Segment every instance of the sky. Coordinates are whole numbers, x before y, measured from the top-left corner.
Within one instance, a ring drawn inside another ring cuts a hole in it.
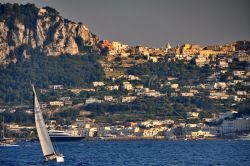
[[[250,40],[250,0],[32,0],[0,0],[1,3],[33,3],[38,7],[50,6],[56,9],[64,17],[76,22],[81,22],[89,27],[91,31],[102,39],[107,39],[111,41],[120,41],[125,44],[134,45],[143,45],[151,47],[163,47],[168,41],[173,47],[178,44],[191,43],[204,45],[213,44],[223,44],[238,40]]]

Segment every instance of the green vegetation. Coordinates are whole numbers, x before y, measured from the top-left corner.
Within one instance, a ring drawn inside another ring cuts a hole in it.
[[[76,109],[69,109],[65,110],[61,112],[55,114],[54,117],[56,120],[57,118],[57,122],[61,124],[69,124],[67,125],[71,124],[72,120],[73,122],[78,115],[79,117],[80,110]]]
[[[250,115],[250,109],[249,102],[250,104],[250,99],[246,99],[248,100],[245,100],[241,102],[235,106],[236,109],[239,113],[240,115],[244,114],[242,115]]]
[[[201,82],[205,80],[208,75],[212,73],[212,71],[210,67],[209,66],[205,66],[201,68],[191,64],[186,64],[182,62],[178,61],[179,62],[161,62],[155,63],[151,62],[138,65],[132,67],[127,70],[127,73],[130,74],[141,76],[142,75],[152,76],[156,76],[161,78],[172,77],[178,77],[178,81],[180,82],[184,81],[186,85],[190,80],[197,79]]]
[[[101,66],[96,62],[97,58],[97,55],[79,56],[71,56],[65,55],[54,57],[37,54],[33,56],[29,59],[20,59],[16,64],[12,63],[5,68],[3,67],[0,68],[0,104],[4,104],[8,103],[9,105],[18,104],[30,104],[32,100],[32,93],[30,83],[34,83],[37,88],[47,88],[51,84],[63,84],[66,88],[75,87],[84,87],[88,86],[93,81],[102,80],[104,75]]]
[[[106,121],[108,119],[110,123],[114,123],[114,120],[124,121],[139,120],[144,120],[149,118],[154,119],[161,119],[166,117],[175,116],[173,113],[173,109],[170,104],[166,99],[165,97],[153,98],[155,97],[145,97],[143,98],[139,98],[133,102],[129,103],[112,104],[108,103],[101,103],[99,104],[95,103],[84,106],[83,110],[84,109],[93,113],[90,117],[100,119],[100,117],[102,117],[102,121]],[[118,119],[117,115],[121,115]]]
[[[18,109],[13,113],[10,112],[6,112],[8,111],[1,113],[0,122],[2,122],[2,118],[4,117],[4,121],[7,123],[11,123],[10,122],[14,123],[23,124],[34,124],[34,115],[26,113],[25,111]]]

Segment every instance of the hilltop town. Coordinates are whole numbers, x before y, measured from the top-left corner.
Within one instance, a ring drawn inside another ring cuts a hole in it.
[[[137,46],[133,47],[116,42],[109,43],[106,39],[99,42],[98,48],[102,54],[98,61],[104,69],[105,77],[104,81],[93,81],[90,87],[68,88],[63,84],[51,85],[46,89],[40,89],[40,95],[52,95],[53,100],[46,100],[41,103],[41,107],[47,112],[46,114],[50,117],[47,122],[50,129],[65,129],[75,135],[82,135],[88,138],[117,139],[198,139],[229,138],[236,138],[237,135],[249,132],[250,126],[249,107],[249,97],[250,75],[249,66],[250,58],[249,54],[250,42],[246,41],[238,41],[234,43],[223,45],[218,45],[202,47],[198,45],[186,44],[172,48],[168,42],[164,48],[149,48],[141,46]],[[160,71],[153,69],[164,65],[169,65],[171,70],[177,70],[175,67],[181,68],[186,65],[192,70],[196,70],[204,73],[196,73],[190,77],[186,78],[185,73],[171,72],[164,71],[164,68]],[[21,134],[34,129],[32,126],[26,127],[16,124],[9,124],[8,130]],[[17,111],[14,107],[11,109],[2,108],[1,113],[8,112],[13,114]],[[27,114],[32,115],[33,113],[29,105],[27,109],[22,109]],[[245,106],[238,108],[238,104],[245,102]],[[144,70],[143,65],[152,69],[149,71]],[[156,72],[168,72],[162,74]],[[63,117],[65,119],[57,119]]]

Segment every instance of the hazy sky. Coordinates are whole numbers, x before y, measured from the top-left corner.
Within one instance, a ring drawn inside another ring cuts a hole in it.
[[[136,45],[140,44],[155,47],[162,47],[168,40],[174,47],[176,44],[191,43],[210,44],[225,43],[237,40],[250,40],[250,0],[37,0],[33,1],[29,0],[0,0],[2,2],[34,3],[39,7],[50,6],[59,11],[62,16],[71,20],[78,22],[82,22],[88,26],[92,32],[98,35],[102,39],[116,40],[131,45]]]

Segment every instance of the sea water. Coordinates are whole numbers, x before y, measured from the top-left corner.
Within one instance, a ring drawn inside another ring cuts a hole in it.
[[[55,144],[57,150],[65,155],[65,163],[44,163],[42,157],[42,153],[40,145],[38,142],[20,142],[18,147],[0,147],[0,166],[32,166],[55,165],[80,166],[82,165],[91,166],[151,166],[184,165],[208,165],[215,166],[213,165],[237,166],[235,165],[244,166],[250,166],[250,141],[222,140],[213,140],[207,141],[203,140],[199,141],[165,141],[147,140],[143,141],[90,141],[68,142],[61,142]]]

